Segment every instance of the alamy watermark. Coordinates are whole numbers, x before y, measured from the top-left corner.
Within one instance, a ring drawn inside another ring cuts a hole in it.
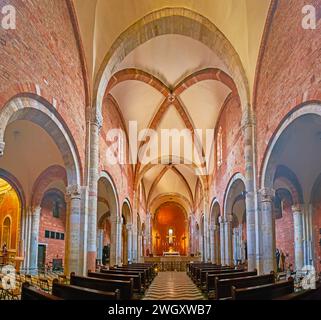
[[[2,274],[1,284],[3,289],[8,290],[15,289],[16,287],[16,269],[11,265],[7,265],[3,267],[0,270]]]
[[[5,30],[12,30],[16,29],[16,10],[14,6],[10,5],[6,5],[2,7],[0,7],[1,14],[0,15],[0,28],[4,29]]]
[[[123,129],[114,128],[107,131],[106,135],[106,139],[108,146],[106,153],[106,158],[109,165],[122,164],[135,164],[138,162],[144,165],[149,164],[183,164],[194,165],[196,175],[209,174],[213,167],[209,165],[209,160],[213,151],[214,129],[196,129],[192,131],[186,128],[180,129],[175,128],[155,130],[149,128],[138,130],[138,126],[137,121],[129,121],[128,132],[128,149],[126,142],[127,136]]]
[[[304,15],[301,24],[303,29],[307,30],[312,29],[310,30],[315,30],[317,27],[317,10],[315,6],[311,5],[305,5],[302,9],[302,14]]]

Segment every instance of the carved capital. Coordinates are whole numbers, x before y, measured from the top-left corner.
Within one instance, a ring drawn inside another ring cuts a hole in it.
[[[126,224],[126,227],[128,231],[132,231],[132,224]]]
[[[100,110],[95,108],[89,107],[87,109],[87,118],[90,122],[92,124],[97,126],[99,130],[100,129],[101,129],[103,122],[103,118]]]
[[[5,144],[5,142],[1,141],[0,144],[0,157],[3,156],[4,152]]]
[[[302,205],[300,204],[293,204],[292,207],[292,212],[295,213],[300,213],[301,215],[302,211]]]
[[[78,185],[71,185],[66,188],[66,195],[67,197],[72,199],[75,198],[80,198],[81,190],[80,191],[80,186]]]
[[[233,214],[227,214],[225,220],[227,221],[225,222],[231,223],[233,220]]]
[[[261,202],[272,202],[275,195],[275,190],[271,188],[263,188],[258,192],[260,192],[261,200]]]

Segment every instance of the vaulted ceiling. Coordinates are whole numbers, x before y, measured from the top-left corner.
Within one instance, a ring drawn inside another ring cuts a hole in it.
[[[205,154],[199,141],[206,138],[206,129],[214,129],[224,103],[230,94],[235,92],[231,75],[215,52],[200,42],[182,35],[170,34],[155,37],[138,46],[120,61],[113,72],[113,81],[108,85],[106,93],[110,98],[110,102],[116,104],[120,111],[128,131],[129,121],[137,121],[138,130],[149,128],[156,130],[160,138],[162,129],[203,129],[201,136],[186,143],[190,145],[196,145],[197,153],[189,158],[190,164],[173,162],[176,150],[165,151],[158,144],[158,157],[164,161],[155,165],[147,161],[135,165],[136,187],[140,182],[145,189],[146,201],[149,210],[156,210],[159,204],[175,199],[189,211],[193,209],[198,178],[194,168],[203,153],[209,166],[213,161],[214,134],[210,134],[207,142],[211,147],[211,153]],[[175,0],[74,0],[77,15],[92,83],[94,82],[105,56],[115,40],[131,25],[152,11],[167,7],[183,7],[193,10],[207,18],[216,25],[230,42],[239,56],[252,91],[257,59],[262,35],[270,0]],[[149,153],[145,152],[142,159],[148,159]],[[183,150],[184,146],[182,141],[177,149]],[[141,151],[144,144],[140,143]]]

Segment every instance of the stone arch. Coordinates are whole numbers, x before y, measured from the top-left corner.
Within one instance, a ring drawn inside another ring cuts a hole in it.
[[[218,198],[214,198],[211,203],[210,210],[210,225],[214,225],[217,224],[219,216],[221,215],[221,210],[219,202],[217,199]]]
[[[110,265],[113,265],[121,263],[121,250],[122,246],[121,237],[121,214],[120,210],[118,193],[114,182],[112,178],[106,171],[102,171],[99,176],[98,184],[100,180],[105,186],[108,197],[107,199],[109,207],[110,213],[110,223],[111,227],[110,242]]]
[[[246,192],[245,187],[246,185],[244,176],[240,173],[237,173],[233,175],[229,182],[225,192],[224,200],[224,204],[223,215],[226,217],[227,214],[231,214],[232,212],[233,206],[235,202],[235,199],[231,199],[232,196],[233,198],[233,192],[237,186],[237,182],[241,181],[243,183],[244,187],[244,191]]]
[[[296,107],[289,113],[283,119],[271,138],[265,152],[261,167],[260,174],[260,182],[261,188],[273,188],[274,177],[277,168],[275,156],[273,156],[273,151],[278,141],[282,134],[294,121],[303,116],[311,114],[317,115],[321,117],[321,102],[311,101]]]
[[[234,80],[244,108],[249,108],[249,88],[246,75],[240,59],[236,51],[228,40],[220,30],[211,22],[206,18],[195,12],[185,8],[164,8],[150,13],[125,30],[115,41],[106,55],[100,68],[97,77],[94,88],[95,106],[98,112],[101,110],[103,98],[108,84],[119,63],[132,51],[140,45],[153,38],[161,35],[170,34],[178,34],[189,37],[202,43],[214,51],[222,61],[226,68]]]
[[[58,180],[62,180],[64,183],[66,187],[67,183],[67,179],[66,172],[64,168],[58,165],[53,165],[48,168],[42,172],[36,180],[33,186],[32,190],[31,208],[35,208],[40,205],[41,202],[43,197],[46,192],[49,185],[53,182]]]
[[[20,183],[16,177],[7,171],[1,168],[0,169],[0,178],[1,178],[7,181],[15,190],[19,198],[21,205],[21,211],[25,210],[26,206],[26,202],[24,192],[22,187]]]
[[[132,261],[132,219],[133,221],[131,206],[129,201],[127,197],[123,202],[122,207],[122,213],[121,211],[122,217],[122,263],[128,264],[128,262]]]
[[[298,157],[302,155],[301,161],[314,158],[304,158],[309,139],[311,139],[311,145],[314,146],[319,137],[319,128],[321,120],[321,103],[318,101],[309,101],[295,107],[284,117],[272,136],[267,147],[262,161],[260,175],[261,199],[261,209],[264,220],[263,239],[263,245],[271,248],[263,257],[264,272],[268,272],[276,269],[277,262],[274,253],[277,238],[275,234],[283,235],[284,231],[277,233],[274,217],[273,206],[273,201],[275,201],[275,178],[278,173],[280,164],[287,164],[287,160],[293,166],[294,162],[291,156],[284,156],[295,149],[293,141],[295,140],[295,146],[303,148],[304,152],[297,153]],[[291,238],[282,242],[287,250],[293,250],[292,259],[287,259],[291,265],[293,261],[296,269],[301,269],[304,264],[311,264],[311,261],[316,262],[316,260],[313,256],[313,245],[317,245],[313,235],[316,222],[312,222],[315,215],[315,209],[312,205],[310,210],[305,207],[304,203],[310,200],[312,190],[315,179],[309,178],[303,179],[303,172],[308,170],[303,166],[294,166],[296,172],[286,171],[285,177],[288,183],[285,183],[286,189],[290,192],[294,202],[292,207],[288,206],[288,220],[285,226]],[[320,173],[320,166],[311,161],[309,163],[313,168],[308,171],[316,176]],[[287,139],[289,134],[293,135],[294,130],[300,130],[298,135],[291,140]],[[320,157],[317,149],[315,154]],[[304,242],[306,241],[305,246],[309,249],[304,249]],[[305,231],[306,240],[303,235]],[[314,134],[314,139],[311,138]],[[300,184],[298,178],[300,178]]]
[[[4,136],[7,125],[17,120],[28,120],[38,125],[48,133],[56,144],[60,151],[65,164],[67,175],[68,185],[81,185],[81,172],[79,156],[73,138],[64,122],[51,104],[39,96],[28,94],[24,94],[12,98],[3,108],[0,112],[0,156],[3,154],[5,145],[4,140]]]

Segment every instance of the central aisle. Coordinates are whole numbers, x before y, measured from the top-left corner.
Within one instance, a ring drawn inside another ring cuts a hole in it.
[[[148,289],[144,298],[144,300],[204,300],[204,297],[201,292],[188,276],[185,272],[160,272]]]

